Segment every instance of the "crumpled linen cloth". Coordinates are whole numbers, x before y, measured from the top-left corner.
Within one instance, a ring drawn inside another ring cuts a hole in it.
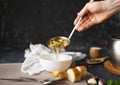
[[[29,48],[25,50],[25,54],[24,55],[25,59],[22,65],[21,70],[23,73],[28,73],[26,74],[32,75],[37,74],[45,70],[41,67],[39,59],[40,55],[49,54],[51,53],[51,50],[44,45],[42,44],[34,44],[36,45],[30,44]],[[73,57],[73,62],[77,60],[80,60],[85,58],[86,56],[87,55],[80,52],[67,52],[66,51],[62,52],[62,53],[70,55]]]

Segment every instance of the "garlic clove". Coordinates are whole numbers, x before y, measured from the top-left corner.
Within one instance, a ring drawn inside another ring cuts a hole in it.
[[[97,83],[96,79],[95,78],[91,78],[86,82],[91,85],[96,85]]]
[[[105,84],[105,80],[104,79],[100,79],[98,82],[98,85],[104,85]]]

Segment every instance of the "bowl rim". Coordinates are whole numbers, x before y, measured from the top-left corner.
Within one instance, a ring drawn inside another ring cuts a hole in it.
[[[44,56],[49,55],[55,55],[53,52],[52,54],[48,54],[40,55],[39,58],[41,60],[52,62],[50,61],[54,62],[52,61],[57,62],[63,62],[61,61],[65,62],[63,61],[69,61],[73,59],[74,58],[70,55],[66,54],[59,54],[62,55],[68,55],[66,56],[70,58],[66,59],[60,60],[52,60],[43,58]]]

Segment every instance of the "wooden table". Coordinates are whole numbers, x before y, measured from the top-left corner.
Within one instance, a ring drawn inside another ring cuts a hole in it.
[[[45,71],[40,73],[41,74],[31,76],[27,74],[22,73],[21,70],[21,65],[23,64],[19,63],[8,63],[6,64],[0,64],[0,78],[12,78],[27,77],[38,78],[42,80],[42,79],[51,78],[52,76],[50,72]],[[92,74],[88,73],[87,72],[86,79],[84,79],[78,82],[74,83],[71,82],[67,80],[62,80],[55,82],[52,84],[50,85],[87,85],[85,81],[92,76],[90,75]],[[13,81],[15,82],[11,81],[5,80],[0,80],[0,85],[41,85],[36,82],[31,81],[27,82],[17,82]]]

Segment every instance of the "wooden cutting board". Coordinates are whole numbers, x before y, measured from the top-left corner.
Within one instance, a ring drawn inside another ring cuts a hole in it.
[[[108,60],[104,62],[104,68],[109,72],[116,75],[120,76],[120,68],[117,67],[110,62],[110,60]]]

